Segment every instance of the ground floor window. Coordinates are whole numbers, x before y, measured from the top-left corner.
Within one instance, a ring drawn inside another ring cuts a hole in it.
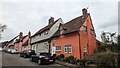
[[[57,52],[61,51],[61,46],[56,46],[56,50]]]
[[[70,45],[65,45],[64,49],[64,53],[72,53],[72,46]]]

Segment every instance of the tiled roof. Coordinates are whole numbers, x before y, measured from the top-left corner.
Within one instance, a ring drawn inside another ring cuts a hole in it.
[[[89,15],[89,13],[86,18],[83,18],[83,16],[78,16],[80,17],[75,18],[70,21],[66,23],[61,25],[60,28],[61,28],[62,26],[63,30],[63,33],[61,34],[67,34],[79,31],[80,28],[83,24],[85,20]],[[60,34],[60,29],[53,35],[53,37],[61,35]]]
[[[24,44],[23,42],[23,46],[27,46],[28,45],[28,41],[30,40],[27,40]]]
[[[12,39],[8,42],[10,43],[11,42],[18,37],[18,35],[16,36]]]
[[[29,35],[24,35],[26,36],[23,36],[22,40],[23,40]]]
[[[54,22],[49,24],[43,28],[41,29],[32,36],[32,37],[41,33],[46,30],[50,29],[60,18],[58,19]]]

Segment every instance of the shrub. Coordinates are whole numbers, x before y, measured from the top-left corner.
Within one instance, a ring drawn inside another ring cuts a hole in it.
[[[76,61],[77,65],[81,65],[81,63],[80,59],[77,59]]]
[[[59,58],[60,61],[64,61],[64,55],[62,54],[60,54],[58,58]]]
[[[76,58],[73,57],[75,56],[69,56],[65,58],[65,61],[69,63],[76,64],[77,63]]]
[[[53,57],[56,57],[56,54],[53,54]]]
[[[100,54],[96,54],[96,58],[95,62],[97,65],[98,66],[115,66],[115,60],[114,56],[116,56],[112,53],[98,53]]]
[[[56,57],[57,60],[60,60],[60,56],[58,54]]]
[[[64,55],[62,54],[60,54],[60,58],[64,58]]]
[[[71,63],[69,61],[69,57],[65,57],[65,61],[69,63]]]

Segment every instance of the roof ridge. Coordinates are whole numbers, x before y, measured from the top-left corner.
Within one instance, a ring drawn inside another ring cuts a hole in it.
[[[35,33],[32,37],[36,35],[37,35],[45,30],[49,29],[50,28],[59,20],[61,19],[59,17],[57,20],[51,23],[40,29]]]

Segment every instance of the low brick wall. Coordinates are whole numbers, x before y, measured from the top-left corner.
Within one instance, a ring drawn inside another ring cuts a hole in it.
[[[67,63],[62,61],[56,60],[56,64],[57,63],[64,66],[72,68],[77,68],[78,66],[78,65]]]

